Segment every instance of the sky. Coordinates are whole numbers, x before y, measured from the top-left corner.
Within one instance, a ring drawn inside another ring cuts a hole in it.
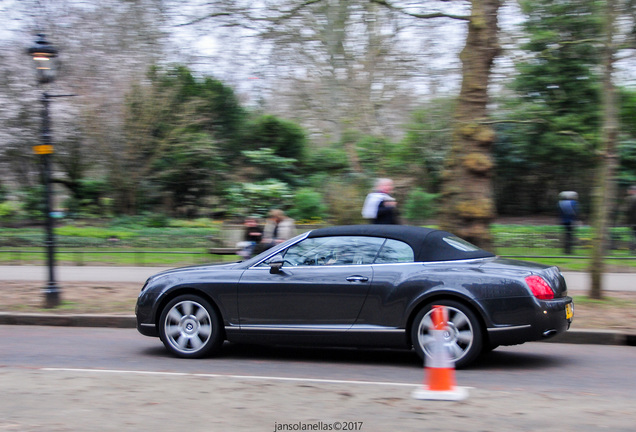
[[[213,34],[205,31],[206,26],[176,26],[183,22],[183,18],[176,18],[168,27],[171,34],[168,62],[180,62],[188,64],[195,72],[206,75],[212,75],[247,93],[252,89],[265,86],[264,82],[257,82],[268,78],[263,71],[263,65],[257,62],[239,67],[231,62],[233,58],[221,55],[226,47]],[[0,44],[5,47],[22,45],[25,49],[32,44],[35,37],[27,35],[24,29],[32,26],[39,21],[43,27],[50,12],[59,7],[55,0],[0,0]],[[438,53],[430,63],[430,70],[450,68],[458,72],[445,83],[447,87],[446,91],[457,91],[460,81],[458,54],[464,44],[465,30],[465,23],[449,20],[445,23],[435,20],[437,35],[433,35],[426,41],[413,41],[413,49],[418,50],[421,43],[437,45]],[[502,30],[500,41],[505,51],[497,60],[493,78],[502,77],[514,70],[513,58],[518,54],[510,50],[521,35],[520,28],[523,18],[517,3],[513,1],[506,1],[500,11],[500,26]],[[619,84],[636,86],[636,59],[633,52],[622,51],[617,67],[616,77]],[[96,6],[94,2],[85,0],[65,0],[77,7],[91,8]],[[413,78],[414,86],[425,89],[428,71],[423,71],[422,76]]]

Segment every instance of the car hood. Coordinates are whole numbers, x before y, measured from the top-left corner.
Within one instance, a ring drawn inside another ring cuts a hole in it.
[[[214,271],[231,269],[240,265],[240,262],[236,262],[232,263],[214,264],[196,265],[190,266],[171,269],[163,271],[154,275],[149,278],[151,279],[155,279],[167,276],[178,276],[180,277],[189,273],[192,273],[204,271]]]

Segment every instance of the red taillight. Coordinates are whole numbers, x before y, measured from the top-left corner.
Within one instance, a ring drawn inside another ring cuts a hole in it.
[[[542,300],[548,300],[554,298],[554,293],[549,284],[541,277],[536,275],[534,276],[530,276],[525,278],[525,280],[532,292],[535,297]]]

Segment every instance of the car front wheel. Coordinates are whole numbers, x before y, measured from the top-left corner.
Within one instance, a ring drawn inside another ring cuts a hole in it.
[[[455,364],[455,368],[462,368],[474,361],[482,350],[483,341],[481,325],[475,314],[467,307],[461,303],[450,300],[442,300],[426,305],[415,317],[411,330],[411,337],[415,350],[422,359],[428,358],[435,349],[433,343],[441,343],[434,338],[431,332],[434,328],[431,314],[434,305],[445,306],[448,312],[447,328],[443,331],[441,339],[450,358]]]
[[[218,350],[223,342],[221,322],[215,309],[204,299],[198,296],[188,294],[177,297],[169,302],[163,310],[160,317],[159,328],[160,338],[168,350],[179,357],[190,358],[199,358]]]

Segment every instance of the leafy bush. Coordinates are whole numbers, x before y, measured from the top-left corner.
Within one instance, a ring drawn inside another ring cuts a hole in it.
[[[170,226],[169,219],[165,214],[159,213],[153,213],[155,214],[150,214],[146,216],[145,221],[145,226],[152,228],[162,228]]]
[[[20,211],[20,206],[18,203],[11,201],[0,202],[0,221],[10,221],[15,219],[19,215]]]
[[[143,228],[145,225],[144,219],[145,220],[144,216],[140,215],[130,216],[129,214],[124,216],[119,216],[115,218],[110,221],[110,227],[113,228],[123,227],[131,229]]]
[[[40,228],[36,229],[30,228],[0,228],[0,247],[23,247],[34,246],[41,247],[44,243],[44,231]]]
[[[18,196],[22,204],[23,209],[29,218],[36,219],[40,219],[44,218],[45,211],[44,192],[44,188],[40,185],[35,187],[25,188],[18,193]]]
[[[435,201],[439,195],[428,193],[419,188],[414,188],[408,195],[405,201],[404,210],[405,208],[404,217],[407,219],[414,222],[421,222],[436,215],[437,208]]]
[[[325,217],[327,208],[323,202],[322,195],[318,192],[312,189],[306,188],[302,188],[297,191],[293,200],[293,207],[289,212],[290,216],[298,221],[322,219]]]
[[[273,149],[276,155],[285,158],[291,158],[296,159],[302,162],[304,158],[307,137],[304,130],[296,123],[276,117],[272,115],[264,115],[257,118],[248,124],[245,133],[245,140],[252,144],[252,149],[265,148],[269,148]]]
[[[277,179],[281,181],[294,184],[298,183],[297,172],[298,159],[282,157],[276,154],[274,149],[270,148],[261,148],[257,150],[243,151],[242,154],[246,159],[246,164],[257,168],[261,173],[254,173],[254,180]]]
[[[208,218],[196,218],[198,219],[190,220],[174,219],[170,220],[169,226],[172,228],[205,228],[214,229],[218,230],[221,223]]]
[[[5,201],[7,198],[8,192],[6,186],[4,186],[0,179],[0,203]]]
[[[343,177],[330,181],[324,185],[325,191],[324,195],[325,201],[329,209],[330,222],[336,225],[346,225],[362,223],[361,209],[364,201],[366,188],[358,185],[355,178],[347,177]]]
[[[68,215],[72,217],[76,217],[84,219],[99,218],[108,215],[108,208],[107,204],[108,200],[104,199],[103,195],[107,187],[106,181],[102,179],[85,178],[78,180],[79,187],[72,196],[68,197],[64,202],[64,206]]]
[[[376,176],[381,176],[393,173],[398,174],[404,170],[405,163],[408,161],[409,157],[407,149],[398,143],[395,143],[385,138],[369,136],[364,136],[356,142],[356,150],[360,163],[364,169]]]
[[[269,210],[275,208],[286,209],[293,197],[289,185],[281,181],[273,179],[262,181],[264,182],[236,184],[226,190],[226,197],[229,208],[229,213],[233,216],[242,216],[254,214],[261,216],[265,216]]]
[[[136,232],[130,231],[118,230],[89,226],[83,227],[72,225],[66,225],[55,228],[55,232],[57,236],[94,238],[103,239],[114,238],[125,239],[137,236]]]
[[[313,152],[310,157],[307,164],[313,173],[320,172],[340,172],[349,168],[349,159],[345,150],[341,148],[333,147],[322,148]]]

